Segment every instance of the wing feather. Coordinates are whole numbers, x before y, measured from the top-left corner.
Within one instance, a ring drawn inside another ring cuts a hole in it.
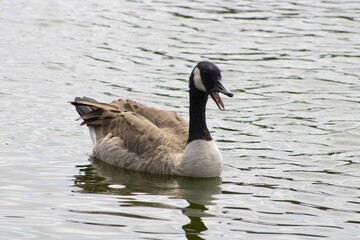
[[[120,100],[113,101],[110,105],[116,106],[120,109],[122,109],[125,111],[133,112],[144,117],[153,124],[160,129],[165,135],[169,136],[173,136],[173,140],[178,144],[180,144],[185,147],[187,141],[188,135],[188,131],[189,127],[188,122],[174,111],[170,111],[147,106],[132,100],[126,99],[118,99]]]
[[[185,147],[188,136],[188,123],[174,111],[169,111],[147,106],[131,100],[120,99],[109,104],[97,102],[81,101],[72,102],[73,105],[83,105],[96,108],[94,110],[82,116],[83,121],[82,125],[95,126],[96,136],[98,141],[106,136],[110,133],[112,137],[118,137],[122,140],[123,145],[126,149],[139,155],[157,150],[168,152],[178,153],[182,152]]]

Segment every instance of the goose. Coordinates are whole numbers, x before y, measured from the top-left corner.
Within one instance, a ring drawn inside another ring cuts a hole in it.
[[[102,103],[87,97],[76,97],[74,101],[70,102],[76,109],[83,121],[80,125],[88,125],[91,138],[94,144],[93,151],[93,156],[111,165],[117,166],[122,168],[152,173],[196,177],[219,177],[222,171],[222,156],[209,131],[206,122],[206,106],[209,94],[221,111],[225,110],[224,104],[219,93],[232,97],[233,95],[223,84],[220,69],[214,64],[208,61],[201,61],[193,68],[189,80],[189,95],[190,99],[189,122],[183,118],[174,111],[164,110],[148,106],[129,99],[119,99],[109,103]]]

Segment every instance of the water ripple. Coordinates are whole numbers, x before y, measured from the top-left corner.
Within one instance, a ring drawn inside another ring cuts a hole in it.
[[[359,37],[360,8],[356,1],[268,1],[235,1],[207,2],[200,0],[182,3],[164,0],[146,1],[109,1],[102,3],[92,1],[5,1],[0,9],[0,22],[2,33],[0,40],[1,80],[0,101],[2,105],[0,119],[2,123],[0,151],[2,174],[0,219],[4,222],[0,230],[2,237],[10,239],[25,239],[29,238],[56,239],[118,239],[119,235],[126,239],[237,239],[241,238],[292,239],[356,239],[359,235],[360,154],[359,107],[360,50]],[[188,76],[195,63],[203,59],[214,61],[221,68],[224,82],[234,93],[234,98],[224,100],[227,111],[220,112],[210,100],[207,114],[209,127],[224,157],[224,171],[221,179],[191,179],[142,174],[117,169],[96,161],[88,163],[91,142],[85,129],[77,127],[75,111],[66,103],[76,96],[90,96],[105,102],[122,97],[134,99],[153,106],[176,110],[186,118],[188,113],[187,84]]]

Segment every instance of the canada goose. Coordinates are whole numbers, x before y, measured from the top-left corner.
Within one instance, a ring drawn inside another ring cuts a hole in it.
[[[219,93],[232,97],[232,93],[225,88],[222,83],[220,69],[213,63],[206,61],[201,61],[193,69],[189,79],[190,109],[189,113],[190,119],[189,123],[175,112],[146,106],[131,100],[119,99],[108,104],[99,102],[90,98],[76,98],[72,103],[83,120],[82,125],[87,125],[90,130],[90,134],[94,144],[93,153],[94,157],[98,158],[110,164],[128,169],[154,173],[198,177],[215,177],[220,175],[222,170],[222,159],[221,154],[211,136],[206,124],[206,103],[210,94],[220,110],[225,109]]]

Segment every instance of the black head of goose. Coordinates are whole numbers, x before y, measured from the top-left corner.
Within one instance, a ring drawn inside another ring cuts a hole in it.
[[[211,136],[206,124],[206,106],[209,94],[221,111],[225,108],[219,93],[232,97],[234,95],[222,85],[220,69],[214,63],[203,61],[198,63],[192,71],[189,81],[190,109],[189,113],[190,119],[189,123],[175,112],[147,106],[128,99],[119,99],[108,104],[98,102],[93,99],[85,97],[81,98],[77,97],[71,104],[75,105],[77,111],[83,120],[82,125],[88,125],[94,145],[93,152],[94,157],[116,166],[139,171],[163,174],[167,174],[196,177],[215,177],[220,175],[222,170],[222,159],[221,154]]]

